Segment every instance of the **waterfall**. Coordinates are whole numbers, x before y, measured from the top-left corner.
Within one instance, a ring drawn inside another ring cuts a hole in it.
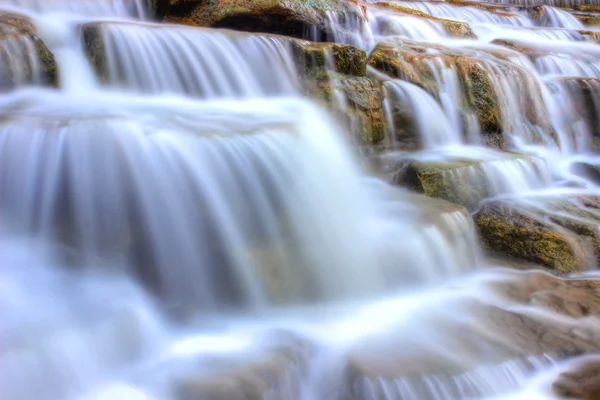
[[[20,7],[24,9],[47,13],[59,12],[63,13],[67,12],[86,16],[107,17],[131,17],[143,19],[148,18],[147,8],[149,4],[149,0],[4,0],[7,5]]]
[[[92,58],[97,57],[95,66],[103,81],[110,87],[145,93],[178,93],[201,97],[263,96],[270,95],[288,95],[295,91],[296,72],[291,53],[291,45],[289,40],[266,36],[249,35],[164,25],[121,23],[104,23],[83,27],[86,41],[100,40],[101,54],[89,54]]]
[[[532,22],[527,17],[518,14],[510,15],[499,14],[472,7],[461,7],[442,3],[434,2],[429,3],[425,2],[407,2],[394,0],[394,3],[407,8],[411,8],[431,15],[436,17],[472,23],[491,23],[504,25],[521,26],[531,26]]]
[[[600,336],[592,274],[583,272],[583,283],[537,271],[515,271],[572,258],[578,271],[597,264],[599,209],[600,46],[592,12],[577,0],[495,0],[487,2],[364,1],[356,0],[207,2],[182,0],[5,0],[0,9],[0,249],[0,398],[20,400],[160,400],[219,399],[306,400],[327,399],[384,400],[524,396],[553,397],[549,388],[538,385],[540,373],[558,377],[555,366],[570,368],[563,358],[594,351]],[[254,30],[282,25],[277,31],[305,38],[242,31],[249,17]],[[388,136],[373,140],[375,126]],[[500,225],[510,233],[484,232]],[[494,206],[505,215],[487,217]]]
[[[540,26],[551,27],[563,28],[570,29],[581,29],[585,26],[574,17],[567,12],[553,7],[549,7],[543,6],[539,12],[539,15],[535,23]]]

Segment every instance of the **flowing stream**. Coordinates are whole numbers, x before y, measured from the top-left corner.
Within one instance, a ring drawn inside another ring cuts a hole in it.
[[[295,60],[304,41],[280,36],[191,27],[152,21],[152,3],[139,0],[0,0],[0,355],[0,398],[10,400],[239,400],[371,400],[496,398],[553,399],[552,379],[575,364],[563,350],[563,336],[577,336],[580,354],[600,337],[600,321],[574,318],[537,305],[535,295],[524,289],[521,302],[512,289],[533,278],[485,255],[472,216],[487,201],[504,199],[528,210],[551,212],[555,200],[598,194],[598,181],[576,169],[577,165],[600,166],[600,158],[591,151],[600,122],[600,46],[583,33],[584,25],[569,12],[550,6],[570,6],[578,2],[547,2],[537,17],[520,7],[508,13],[491,8],[430,2],[388,1],[421,14],[415,15],[370,1],[363,3],[365,19],[327,14],[328,40],[349,43],[367,52],[414,49],[412,64],[429,75],[431,86],[420,85],[402,75],[382,78],[388,131],[386,155],[379,161],[389,167],[408,162],[466,165],[447,172],[443,179],[452,187],[485,187],[486,193],[465,208],[410,192],[366,171],[339,119],[302,93],[302,74]],[[490,80],[503,132],[493,132],[505,151],[483,147],[490,139],[489,128],[469,106],[460,66],[447,60],[471,60]],[[37,35],[15,36],[3,13],[29,17]],[[57,87],[53,89],[44,63],[35,49],[43,42],[56,61]],[[448,19],[468,24],[472,37],[452,37],[442,21]],[[416,149],[402,150],[404,126],[414,126]],[[559,331],[546,343],[538,338],[545,329]],[[598,214],[573,200],[575,209]],[[498,334],[521,327],[526,334]],[[305,39],[319,39],[310,28]],[[555,279],[539,271],[536,279]]]

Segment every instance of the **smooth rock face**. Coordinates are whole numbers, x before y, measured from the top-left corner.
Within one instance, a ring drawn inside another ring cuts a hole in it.
[[[21,85],[32,84],[55,86],[57,82],[56,62],[53,55],[38,36],[32,23],[27,17],[17,14],[0,12],[0,91],[9,90]]]
[[[326,37],[327,30],[325,12],[337,13],[343,17],[350,15],[361,18],[359,7],[350,7],[348,3],[344,3],[333,0],[316,0],[308,2],[297,0],[286,1],[280,0],[226,0],[214,2],[195,0],[180,0],[173,4],[165,20],[190,25],[209,27],[221,27],[252,32],[265,32],[281,34],[300,38],[304,37],[307,27],[314,27],[321,32],[319,36]]]
[[[558,217],[555,211],[563,211],[575,209],[566,202],[559,204],[551,204],[545,211],[514,203],[491,202],[484,205],[480,211],[474,217],[484,246],[497,253],[537,263],[564,272],[570,272],[584,270],[596,263],[598,248],[597,230],[600,221],[592,219],[594,215],[581,216],[562,213]]]
[[[596,400],[600,399],[600,361],[597,357],[586,361],[575,370],[562,373],[553,384],[552,388],[555,394],[564,398],[586,400]]]

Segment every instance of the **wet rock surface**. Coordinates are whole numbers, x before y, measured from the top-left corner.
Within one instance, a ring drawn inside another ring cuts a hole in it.
[[[0,91],[8,90],[24,84],[37,84],[46,86],[56,86],[58,78],[54,56],[39,37],[33,24],[28,17],[22,15],[0,11]]]
[[[181,0],[171,6],[166,21],[198,26],[228,28],[252,32],[270,32],[300,38],[304,37],[308,27],[314,27],[320,36],[326,39],[328,27],[325,22],[327,12],[338,14],[342,18],[364,18],[359,7],[355,7],[350,3],[345,3],[332,0],[316,0],[308,2],[297,0],[288,1],[276,0],[228,0],[216,2],[211,2],[195,0]]]
[[[596,212],[595,199],[582,199],[584,205],[562,200],[549,201],[543,209],[513,202],[492,202],[485,204],[474,217],[484,246],[493,251],[498,253],[533,262],[564,272],[569,272],[588,269],[596,264],[598,256],[598,228],[600,221]]]

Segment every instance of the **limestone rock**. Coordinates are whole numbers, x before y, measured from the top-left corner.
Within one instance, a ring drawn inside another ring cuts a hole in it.
[[[295,0],[228,0],[212,1],[190,0],[181,0],[173,2],[166,20],[191,25],[209,27],[219,27],[254,32],[276,33],[299,38],[304,37],[307,27],[315,27],[322,37],[326,36],[328,28],[326,21],[326,13],[336,14],[343,18],[365,18],[361,15],[362,9],[349,2],[340,2],[333,0],[313,0],[309,1]]]
[[[30,20],[24,16],[12,13],[0,13],[0,91],[11,89],[21,84],[33,84],[53,86],[57,84],[57,74],[55,58],[37,34],[35,28]]]

